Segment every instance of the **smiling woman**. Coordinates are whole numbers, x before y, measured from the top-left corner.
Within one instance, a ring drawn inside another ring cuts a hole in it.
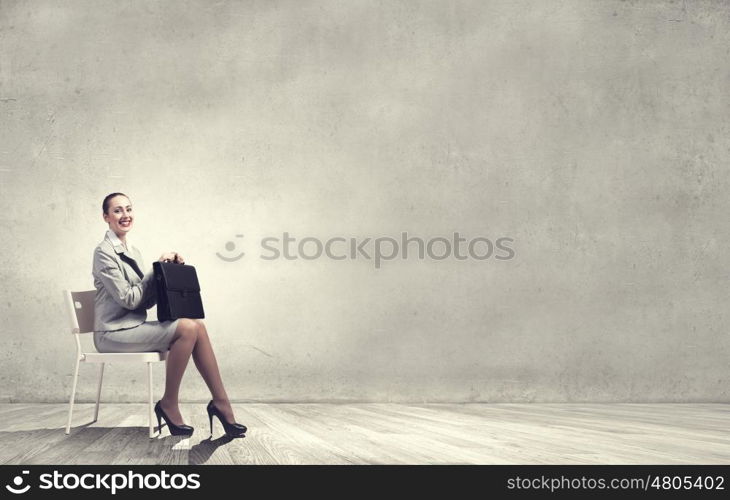
[[[126,235],[132,227],[132,206],[128,199],[121,193],[113,193],[104,199],[104,217],[109,225],[109,230],[114,232],[118,237],[119,241],[127,248],[126,241]],[[118,203],[111,211],[109,209],[112,200]],[[126,199],[127,203],[125,207],[122,201]],[[115,198],[110,199],[111,195]]]
[[[159,421],[164,418],[172,434],[191,435],[194,429],[184,424],[178,406],[179,387],[190,356],[194,358],[195,364],[209,388],[213,397],[207,408],[212,430],[212,416],[218,416],[228,436],[243,436],[247,427],[236,423],[229,399],[225,390],[205,324],[199,319],[182,318],[169,321],[147,321],[147,310],[155,305],[157,300],[152,267],[144,274],[145,265],[140,251],[127,241],[127,236],[133,227],[135,218],[129,198],[121,192],[108,194],[102,203],[103,219],[108,225],[104,240],[95,248],[92,273],[96,290],[94,309],[94,344],[99,352],[126,352],[169,351],[166,362],[166,392],[154,408]],[[184,264],[184,259],[176,252],[164,252],[157,261]]]

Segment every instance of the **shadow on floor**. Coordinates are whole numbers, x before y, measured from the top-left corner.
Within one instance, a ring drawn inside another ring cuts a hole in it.
[[[188,464],[193,465],[201,465],[206,463],[217,449],[219,447],[232,441],[234,438],[225,435],[213,440],[209,437],[195,445],[190,450]]]
[[[170,435],[163,427],[162,434],[156,434],[154,438],[149,438],[149,428],[145,426],[117,427],[96,427],[90,422],[72,427],[70,434],[65,435],[65,427],[21,430],[0,432],[0,464],[15,464],[32,465],[37,464],[88,465],[109,464],[154,465],[165,464],[170,465],[205,464],[220,446],[228,443],[234,439],[224,435],[214,440],[210,437],[198,442],[195,435],[188,437]]]

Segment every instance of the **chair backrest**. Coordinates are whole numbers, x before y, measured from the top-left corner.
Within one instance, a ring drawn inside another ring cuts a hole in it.
[[[93,332],[94,324],[94,298],[97,290],[77,291],[64,290],[63,293],[70,322],[71,333],[89,333]]]

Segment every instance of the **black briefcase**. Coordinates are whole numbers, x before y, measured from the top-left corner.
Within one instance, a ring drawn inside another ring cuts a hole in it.
[[[180,318],[205,318],[197,275],[194,266],[170,262],[158,262],[153,262],[154,279],[156,284],[157,302],[157,316],[159,322],[174,320]]]

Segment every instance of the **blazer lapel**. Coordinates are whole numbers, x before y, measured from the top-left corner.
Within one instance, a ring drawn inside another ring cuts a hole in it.
[[[123,253],[121,254],[120,255],[120,259],[121,258],[130,265],[137,274],[141,280],[144,276],[145,275],[143,273],[138,266],[138,265],[134,259],[128,256],[124,253]]]
[[[127,252],[122,244],[117,240],[117,242],[113,241],[107,234],[106,238],[107,237],[112,245],[115,251],[123,261],[130,265],[135,272],[141,280],[144,276],[143,272],[140,269],[135,259],[132,254],[132,251]]]

